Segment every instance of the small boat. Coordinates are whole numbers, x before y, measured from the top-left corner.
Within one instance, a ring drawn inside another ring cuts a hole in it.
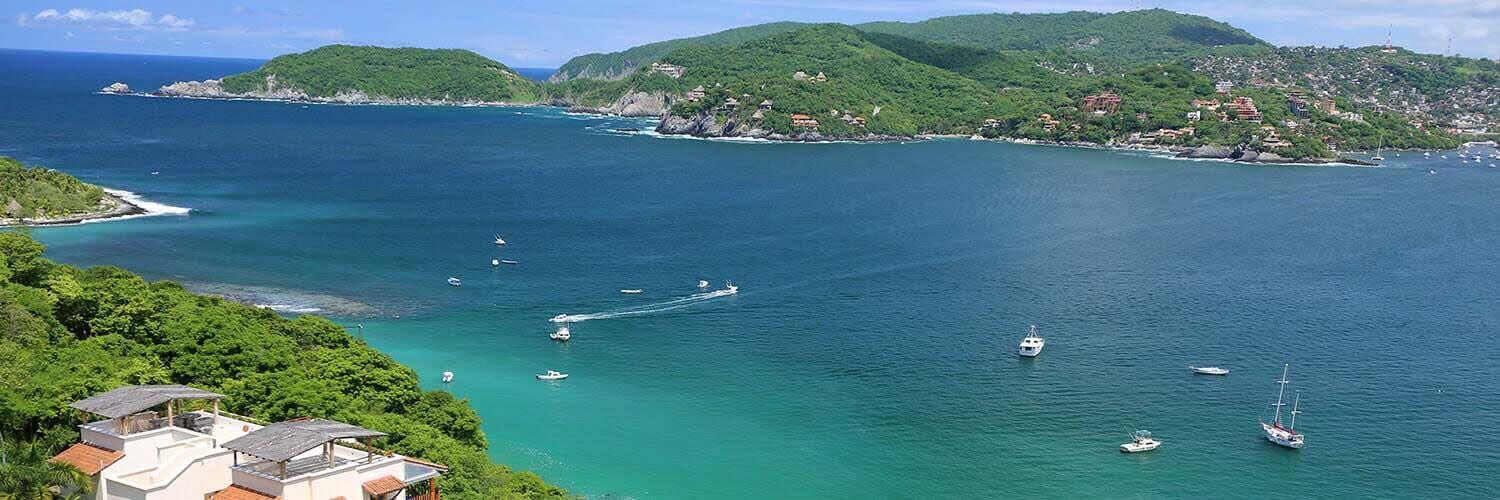
[[[506,241],[498,235],[496,235],[493,243],[499,246],[503,246],[506,245]]]
[[[1039,355],[1045,344],[1045,340],[1037,334],[1036,325],[1031,325],[1027,336],[1023,338],[1019,346],[1018,354],[1027,357],[1035,357]]]
[[[550,322],[559,323],[563,323],[567,322],[568,314],[559,314],[549,319]]]
[[[447,279],[447,283],[455,287],[461,286],[462,283],[460,278],[455,277],[451,277]]]
[[[1149,431],[1145,430],[1138,430],[1131,434],[1132,441],[1119,446],[1122,453],[1135,453],[1156,450],[1162,443],[1154,439]]]
[[[549,334],[549,338],[556,341],[566,342],[566,341],[570,340],[571,336],[569,328],[565,325],[559,328],[556,332]]]
[[[643,289],[621,289],[619,293],[626,294],[639,294],[643,293]]]
[[[153,171],[149,173],[154,176],[156,175],[159,175],[161,173],[158,171]]]
[[[498,259],[492,259],[491,262],[492,267],[496,267],[500,265],[501,261]]]
[[[1437,171],[1433,169],[1429,169],[1428,174],[1431,175],[1436,175],[1437,173]]]
[[[1384,161],[1385,159],[1384,157],[1378,154],[1376,155],[1371,157],[1370,160],[1373,161]]]
[[[450,371],[446,371],[442,373],[441,381],[444,383],[451,383],[454,377],[454,373]]]
[[[738,287],[729,282],[726,281],[726,287],[723,291],[730,295],[738,293]]]
[[[1294,407],[1290,413],[1291,419],[1287,425],[1283,426],[1281,418],[1281,409],[1284,405],[1283,400],[1286,386],[1289,382],[1287,375],[1289,364],[1285,364],[1282,379],[1277,381],[1280,386],[1277,400],[1275,404],[1275,416],[1271,422],[1261,421],[1260,424],[1267,440],[1281,446],[1294,449],[1301,449],[1304,445],[1304,438],[1303,434],[1294,430],[1296,417],[1300,412],[1298,408],[1300,401],[1300,392],[1298,392],[1294,403]]]
[[[1201,367],[1189,366],[1190,370],[1197,374],[1214,375],[1227,375],[1230,370],[1219,367]]]
[[[706,280],[699,280],[697,285],[701,290],[710,286],[709,282]]]
[[[509,265],[518,265],[519,263],[518,261],[514,260],[500,260],[499,263]]]
[[[565,379],[570,375],[563,373],[553,370],[549,370],[544,374],[537,374],[536,377],[539,380],[546,380],[548,381]]]

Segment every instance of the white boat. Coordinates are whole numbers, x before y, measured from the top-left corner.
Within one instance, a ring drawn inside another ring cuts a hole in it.
[[[639,294],[643,293],[643,289],[621,289],[619,293],[626,294]]]
[[[549,370],[544,374],[537,374],[536,378],[540,380],[560,380],[565,379],[570,375],[553,370]]]
[[[565,325],[559,328],[556,332],[549,334],[549,336],[552,340],[565,342],[571,339],[570,329]]]
[[[726,281],[724,292],[727,294],[738,294],[738,287],[730,282]]]
[[[1304,445],[1304,438],[1303,434],[1294,430],[1296,416],[1301,412],[1298,408],[1300,401],[1300,392],[1297,393],[1293,409],[1290,413],[1292,419],[1284,426],[1281,419],[1281,409],[1284,405],[1284,393],[1286,386],[1289,382],[1287,375],[1289,364],[1284,366],[1283,377],[1277,381],[1280,387],[1275,405],[1275,416],[1271,422],[1260,421],[1260,424],[1267,440],[1278,445],[1294,449],[1301,449]]]
[[[1036,325],[1031,325],[1027,336],[1023,338],[1019,346],[1018,354],[1027,357],[1035,357],[1039,355],[1045,344],[1045,340],[1037,334]]]
[[[697,286],[701,289],[706,288],[710,286],[709,282],[706,280],[699,280]]]
[[[1145,430],[1138,430],[1131,434],[1131,441],[1120,445],[1121,452],[1128,453],[1135,453],[1156,450],[1162,443],[1154,439],[1149,431]]]
[[[462,283],[460,279],[456,277],[451,277],[447,279],[447,283],[451,285],[456,287],[461,286]]]
[[[441,381],[444,383],[451,383],[454,377],[454,373],[450,371],[446,371],[442,373]]]
[[[1190,370],[1197,374],[1214,375],[1227,375],[1230,370],[1219,367],[1201,367],[1189,366]]]
[[[492,259],[491,264],[491,265],[496,267],[500,265],[500,263],[501,263],[499,259]]]
[[[1431,175],[1436,175],[1437,173],[1437,171],[1433,169],[1429,169],[1428,174]]]
[[[567,322],[568,314],[559,314],[549,319],[550,322],[559,323],[563,323]]]
[[[506,245],[506,241],[498,235],[496,235],[493,243],[499,246],[503,246]]]

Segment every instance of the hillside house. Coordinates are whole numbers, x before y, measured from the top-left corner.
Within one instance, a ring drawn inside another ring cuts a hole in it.
[[[1226,80],[1221,80],[1215,83],[1215,92],[1222,95],[1228,95],[1231,91],[1233,87],[1233,82]]]
[[[684,67],[664,63],[654,62],[649,66],[648,74],[655,73],[660,73],[675,79],[682,77],[685,71]]]
[[[1260,122],[1262,119],[1262,114],[1256,107],[1252,98],[1245,96],[1241,96],[1235,98],[1232,102],[1225,104],[1224,107],[1235,111],[1237,119],[1243,121]]]
[[[791,121],[793,127],[809,127],[814,128],[819,126],[819,123],[816,119],[809,115],[803,114],[791,114]]]
[[[1212,99],[1208,100],[1200,99],[1192,99],[1192,107],[1206,109],[1212,111],[1218,110],[1221,104],[1218,99]]]
[[[758,109],[763,111],[767,111],[772,109],[774,102],[769,99],[765,99],[758,105]]]
[[[810,78],[808,74],[800,70],[795,72],[792,76],[793,79],[797,81],[806,81]]]
[[[1096,95],[1086,96],[1083,100],[1083,107],[1084,111],[1101,115],[1117,111],[1122,99],[1116,94],[1107,92]]]
[[[706,90],[704,86],[700,85],[687,93],[687,100],[691,102],[696,102],[706,98]]]
[[[1188,121],[1195,122],[1200,121],[1202,116],[1202,112],[1195,110],[1186,113],[1186,118]]]

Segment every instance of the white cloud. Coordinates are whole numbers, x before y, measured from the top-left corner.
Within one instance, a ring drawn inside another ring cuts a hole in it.
[[[195,20],[168,13],[157,17],[147,10],[142,9],[100,10],[73,8],[63,11],[53,8],[44,9],[29,17],[23,14],[17,17],[17,24],[23,26],[58,25],[71,25],[104,30],[155,30],[178,31],[186,30],[195,24]]]

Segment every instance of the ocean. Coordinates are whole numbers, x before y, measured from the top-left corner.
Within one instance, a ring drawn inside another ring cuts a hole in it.
[[[495,460],[594,498],[1493,497],[1500,487],[1500,387],[1500,168],[1405,152],[1378,168],[1261,166],[1167,159],[1146,154],[960,140],[889,144],[778,144],[655,137],[648,121],[567,114],[557,109],[312,105],[98,95],[95,90],[117,80],[144,90],[175,80],[215,77],[256,67],[252,60],[0,51],[0,152],[190,213],[34,230],[54,260],[83,266],[112,265],[287,312],[327,314],[421,374],[423,385],[468,397],[481,413]],[[1307,448],[1293,452],[1267,443],[1258,430],[1285,362],[1300,400]],[[1117,449],[1135,429],[1148,429],[1165,444],[1150,454],[1122,455]],[[587,315],[566,345],[547,340],[557,314]],[[1019,359],[1015,346],[1033,323],[1048,342],[1040,358]],[[736,295],[700,296],[699,279],[740,286]],[[1228,377],[1194,376],[1187,365],[1226,366]],[[563,382],[540,382],[532,376],[552,368],[572,375]]]

